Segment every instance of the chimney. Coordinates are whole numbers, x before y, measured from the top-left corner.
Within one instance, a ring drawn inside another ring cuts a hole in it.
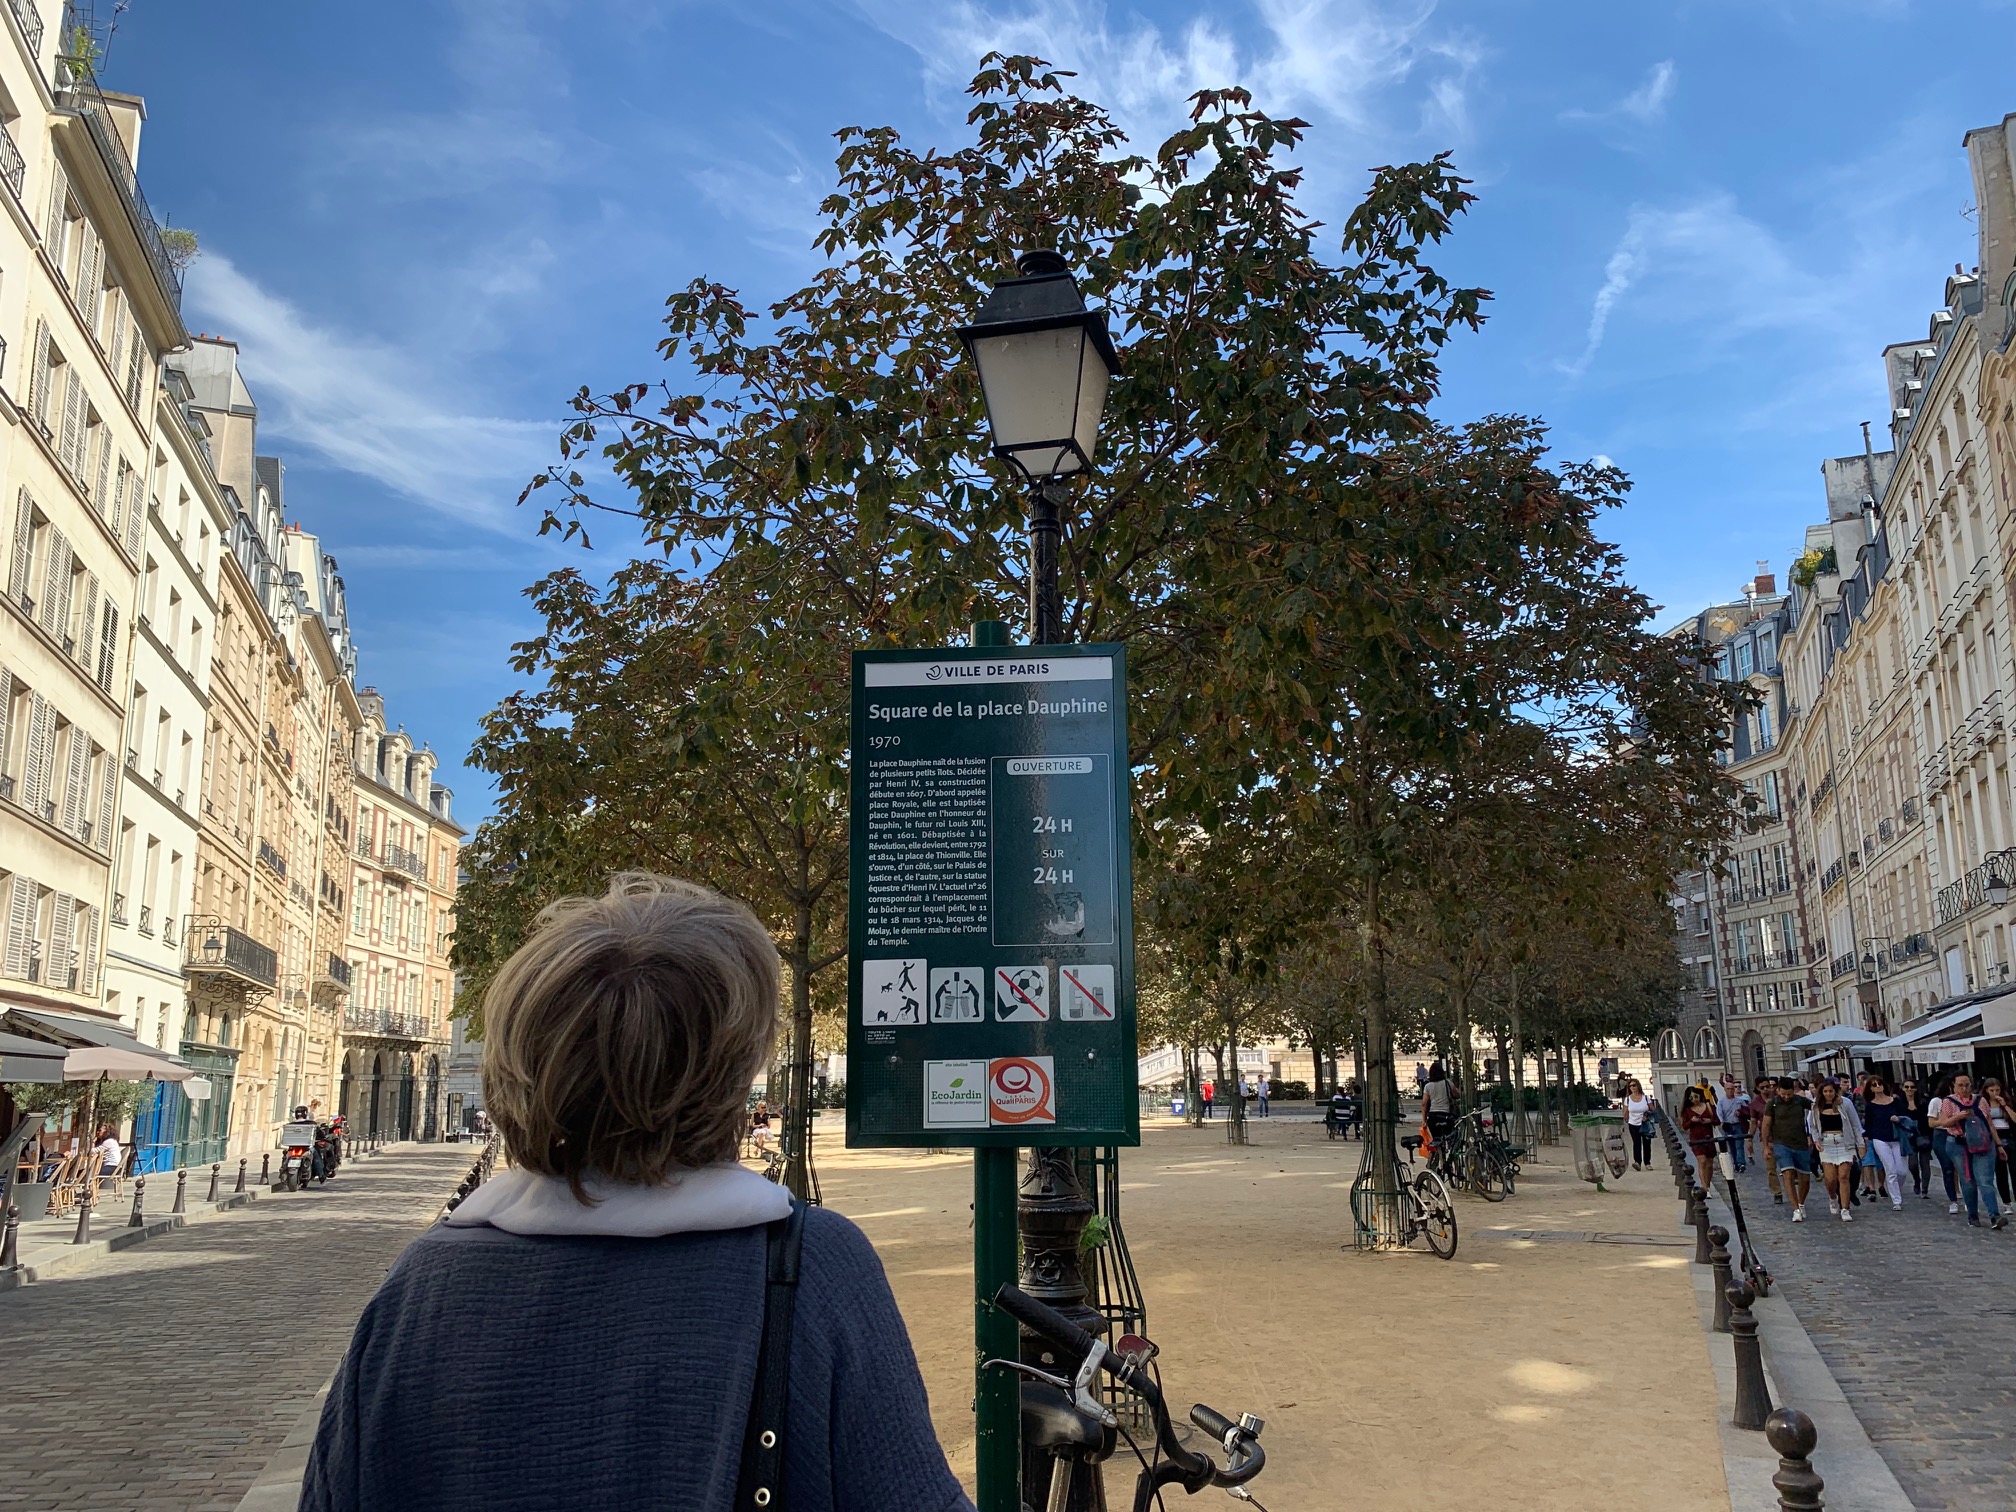
[[[1775,574],[1770,572],[1759,572],[1754,581],[1755,592],[1760,597],[1776,595]]]

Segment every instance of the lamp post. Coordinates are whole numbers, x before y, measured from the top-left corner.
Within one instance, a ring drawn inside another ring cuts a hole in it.
[[[1120,369],[1103,313],[1088,310],[1064,259],[1055,251],[1037,250],[1017,258],[1018,277],[997,282],[974,321],[958,333],[979,374],[996,457],[1010,463],[1029,484],[1027,529],[1029,545],[1027,636],[1033,646],[1064,641],[1060,592],[1061,505],[1069,498],[1062,480],[1091,471],[1108,387]],[[1033,1148],[1017,1189],[1015,1233],[1002,1220],[1015,1170],[1012,1149],[975,1149],[976,1325],[980,1359],[1007,1354],[1015,1326],[990,1305],[994,1290],[1016,1270],[1017,1237],[1021,1256],[1018,1285],[1090,1331],[1103,1325],[1089,1304],[1078,1244],[1093,1210],[1072,1149]],[[1019,1451],[1019,1389],[1006,1372],[981,1372],[976,1394],[980,1512],[1015,1512],[1021,1503],[1016,1474],[1031,1488],[1043,1487],[1048,1461]],[[1038,1364],[1049,1348],[1033,1336],[1021,1338],[1019,1357]],[[1068,1502],[1073,1511],[1093,1505],[1094,1488],[1088,1482],[1074,1485]]]

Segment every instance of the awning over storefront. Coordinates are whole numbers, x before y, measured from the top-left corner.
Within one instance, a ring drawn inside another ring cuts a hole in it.
[[[74,1081],[106,1079],[186,1082],[196,1069],[178,1057],[145,1045],[118,1027],[101,1021],[52,1011],[9,1008],[0,1017],[0,1028],[19,1031],[28,1038],[63,1051],[63,1080]]]
[[[1885,1037],[1879,1033],[1851,1025],[1835,1024],[1787,1041],[1783,1047],[1788,1050],[1825,1051],[1833,1052],[1843,1050],[1860,1053],[1878,1044]]]
[[[63,1047],[45,1041],[8,1033],[0,1032],[0,1082],[37,1083],[60,1083],[65,1080],[64,1067],[66,1052]]]

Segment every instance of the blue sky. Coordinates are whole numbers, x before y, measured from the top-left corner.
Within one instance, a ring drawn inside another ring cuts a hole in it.
[[[1450,418],[1514,409],[1546,417],[1564,454],[1610,457],[1637,481],[1632,503],[1609,524],[1666,621],[1738,588],[1766,558],[1780,573],[1821,504],[1819,459],[1860,449],[1858,421],[1884,417],[1878,349],[1921,334],[1954,263],[1976,261],[1962,132],[2016,110],[2012,0],[1249,0],[1121,6],[1086,0],[746,0],[741,4],[505,0],[278,6],[259,0],[135,0],[119,20],[104,78],[149,100],[141,175],[155,208],[203,238],[185,308],[190,329],[235,337],[262,407],[264,447],[288,460],[288,506],[341,560],[368,681],[385,691],[391,715],[442,753],[466,823],[486,810],[483,780],[459,767],[482,713],[515,685],[505,649],[535,627],[519,590],[578,550],[537,541],[517,490],[552,451],[569,394],[653,375],[664,295],[703,272],[762,302],[803,282],[839,125],[892,124],[921,144],[964,142],[962,87],[989,48],[1040,52],[1149,143],[1178,122],[1191,89],[1242,82],[1266,110],[1308,118],[1308,201],[1337,224],[1371,165],[1452,149],[1482,198],[1441,259],[1450,273],[1496,292],[1489,325],[1450,354],[1443,410]]]

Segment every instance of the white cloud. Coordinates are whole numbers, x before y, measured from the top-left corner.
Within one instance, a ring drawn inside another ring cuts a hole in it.
[[[1174,33],[1136,16],[1116,17],[1102,0],[1025,0],[1005,6],[981,0],[857,0],[876,26],[919,53],[930,85],[949,92],[963,90],[983,55],[991,51],[1035,54],[1076,75],[1079,92],[1108,106],[1139,147],[1149,147],[1184,118],[1184,100],[1197,89],[1242,85],[1252,90],[1257,106],[1277,115],[1312,111],[1374,138],[1399,138],[1387,92],[1409,81],[1421,87],[1420,123],[1423,131],[1447,133],[1465,128],[1467,81],[1478,60],[1477,48],[1462,36],[1429,32],[1435,0],[1250,0],[1260,24],[1257,40],[1243,45],[1214,16],[1199,17]]]
[[[1677,71],[1672,60],[1663,60],[1653,66],[1642,83],[1621,99],[1599,110],[1571,109],[1561,113],[1560,120],[1573,122],[1605,122],[1627,119],[1642,125],[1650,125],[1662,120],[1676,87]]]
[[[262,432],[304,449],[336,467],[366,477],[453,520],[497,530],[523,529],[515,497],[535,470],[553,457],[557,428],[553,421],[513,419],[467,413],[453,401],[451,385],[430,375],[411,355],[351,334],[315,324],[288,300],[260,286],[218,251],[208,250],[191,266],[186,293],[202,327],[228,334],[240,344],[240,363],[261,409]]]

